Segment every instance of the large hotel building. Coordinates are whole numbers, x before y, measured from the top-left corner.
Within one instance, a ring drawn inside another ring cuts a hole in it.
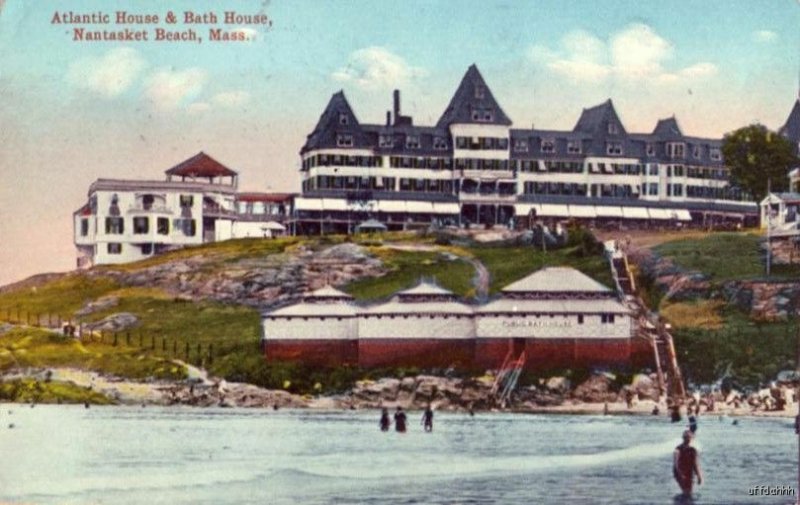
[[[347,232],[366,219],[378,220],[390,229],[404,229],[433,224],[522,226],[531,219],[552,220],[571,218],[601,222],[630,220],[648,224],[737,222],[754,226],[759,211],[749,196],[731,184],[721,151],[722,140],[684,135],[674,117],[659,120],[651,133],[631,133],[625,127],[610,100],[583,110],[572,131],[514,128],[476,66],[470,66],[435,126],[419,126],[401,112],[400,93],[395,90],[393,111],[387,112],[385,124],[361,124],[342,91],[334,94],[302,149],[302,196],[295,199],[295,224],[297,233]]]

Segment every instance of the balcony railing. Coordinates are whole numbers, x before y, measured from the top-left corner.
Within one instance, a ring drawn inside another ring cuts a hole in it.
[[[173,214],[173,210],[165,205],[157,205],[155,204],[151,205],[135,204],[128,207],[128,214],[139,213],[162,214]]]

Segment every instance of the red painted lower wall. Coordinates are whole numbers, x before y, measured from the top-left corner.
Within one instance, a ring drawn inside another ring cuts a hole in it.
[[[467,368],[472,366],[474,351],[474,339],[361,339],[359,343],[359,365],[366,367],[399,366],[413,366],[421,368],[444,368],[448,367]]]
[[[358,340],[337,340],[321,339],[287,340],[268,340],[263,345],[263,351],[267,361],[292,361],[321,366],[336,366],[345,364],[358,365]]]
[[[411,366],[422,368],[442,368],[446,367],[469,368],[487,370],[501,367],[510,349],[515,360],[522,352],[526,352],[525,369],[530,371],[577,367],[625,365],[648,366],[652,361],[652,349],[646,341],[623,339],[495,339],[411,339],[311,340],[269,340],[264,343],[265,359],[272,361],[296,361],[314,365],[333,366],[344,364],[356,364],[364,367]]]

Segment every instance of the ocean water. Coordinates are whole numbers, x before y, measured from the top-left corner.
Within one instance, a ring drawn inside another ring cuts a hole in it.
[[[648,504],[674,504],[678,489],[671,476],[672,449],[679,443],[683,425],[671,424],[666,417],[569,416],[490,413],[436,413],[433,433],[424,433],[420,424],[421,412],[409,412],[409,433],[379,432],[377,411],[312,411],[135,407],[25,406],[0,404],[0,502],[27,504],[405,504]],[[741,419],[736,427],[729,418],[701,417],[697,441],[706,482],[696,489],[695,504],[793,503],[796,497],[750,495],[752,486],[797,487],[798,440],[791,419]]]

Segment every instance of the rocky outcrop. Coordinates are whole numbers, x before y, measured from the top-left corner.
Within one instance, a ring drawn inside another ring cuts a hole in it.
[[[753,319],[765,321],[773,321],[784,320],[800,314],[800,283],[793,282],[741,281],[724,283],[723,293],[729,303],[733,304],[741,310],[748,312]]]
[[[137,325],[138,319],[135,315],[125,312],[112,314],[94,323],[87,323],[85,326],[87,330],[94,331],[116,332],[128,329]]]
[[[152,287],[161,289],[173,295],[178,299],[190,301],[204,299],[248,305],[263,310],[291,303],[305,292],[319,288],[327,284],[340,285],[362,278],[379,276],[387,273],[383,263],[361,246],[353,243],[343,243],[316,250],[301,246],[286,252],[266,255],[256,258],[229,259],[210,256],[197,256],[177,259],[134,270],[96,269],[86,273],[91,276],[111,276],[123,286]],[[80,312],[89,313],[104,309],[102,299],[86,305]]]
[[[75,316],[83,316],[108,309],[117,306],[119,302],[119,298],[115,296],[105,296],[96,300],[88,302],[86,305],[74,313]]]

